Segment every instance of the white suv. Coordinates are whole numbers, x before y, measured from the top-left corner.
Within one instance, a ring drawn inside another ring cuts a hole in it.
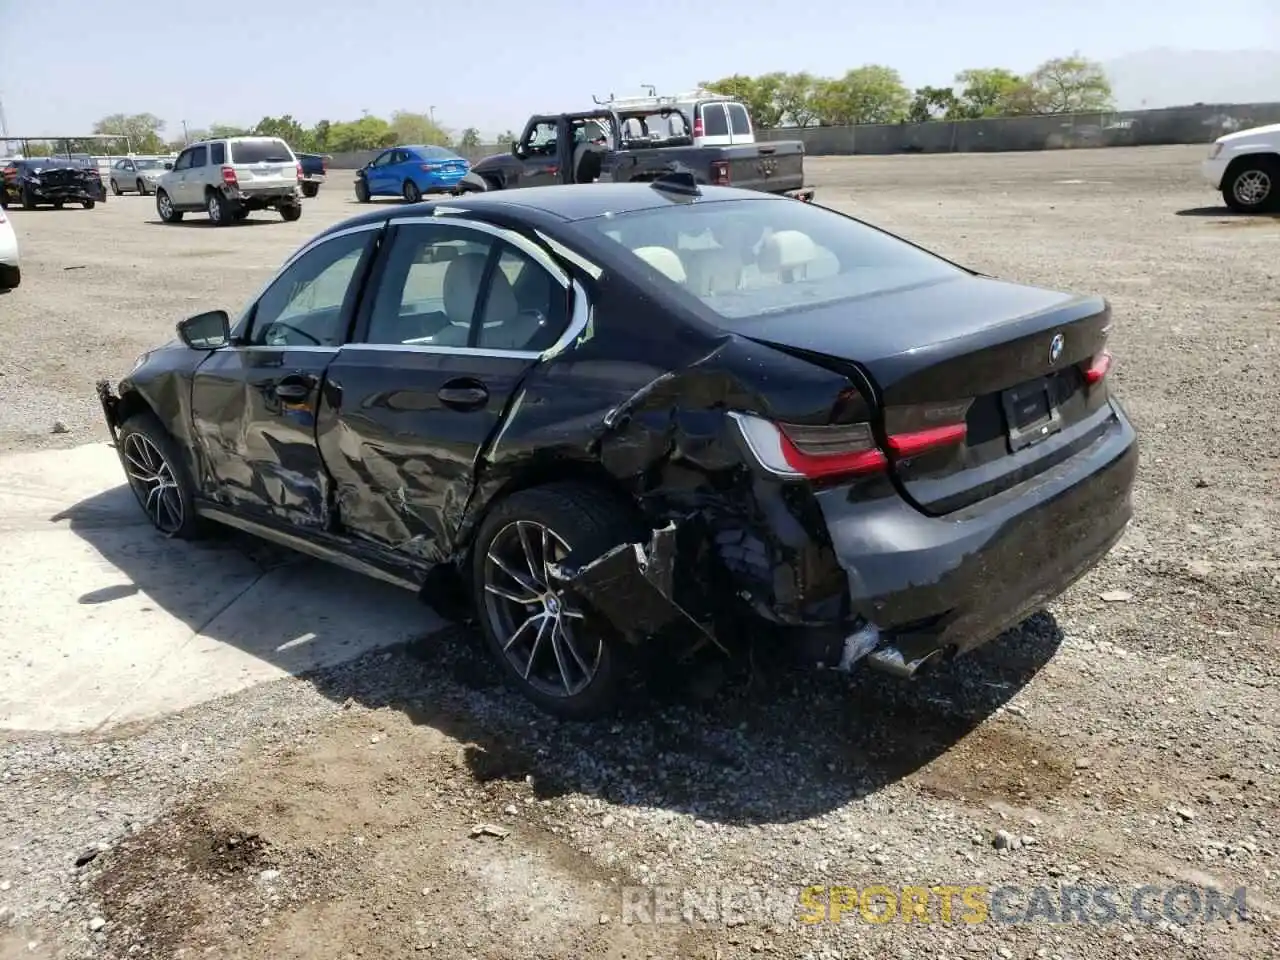
[[[178,156],[171,170],[164,173],[156,182],[156,203],[159,216],[166,223],[178,223],[186,212],[205,211],[214,224],[227,225],[246,218],[251,211],[275,208],[285,221],[296,221],[301,215],[300,188],[303,169],[290,147],[281,139],[270,137],[236,137],[204,141],[187,146]]]
[[[1218,138],[1211,147],[1210,155],[1202,164],[1202,173],[1215,189],[1220,190],[1227,206],[1236,211],[1244,213],[1280,211],[1280,124],[1273,124],[1228,134]]]

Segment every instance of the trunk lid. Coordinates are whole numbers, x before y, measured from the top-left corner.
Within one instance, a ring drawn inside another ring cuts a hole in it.
[[[996,494],[1057,464],[1095,437],[1109,419],[1104,380],[1092,384],[1087,370],[1102,352],[1110,326],[1110,309],[1103,298],[1076,296],[978,276],[967,276],[904,288],[744,323],[739,331],[753,339],[844,370],[872,396],[877,433],[884,444],[893,436],[918,435],[964,422],[963,440],[917,453],[902,447],[891,460],[894,477],[905,497],[928,514],[950,513]]]

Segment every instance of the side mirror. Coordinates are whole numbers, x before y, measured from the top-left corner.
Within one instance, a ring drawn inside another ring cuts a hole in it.
[[[523,159],[525,156],[525,149],[516,141],[511,141],[511,153],[518,158]]]
[[[163,165],[165,170],[172,170],[174,166],[172,162],[165,161]]]
[[[177,324],[177,332],[183,343],[192,349],[203,350],[217,349],[230,343],[230,318],[226,311],[214,310],[185,319]]]

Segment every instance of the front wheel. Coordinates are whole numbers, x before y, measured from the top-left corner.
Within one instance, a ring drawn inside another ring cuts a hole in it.
[[[315,198],[318,194],[319,188],[319,184],[308,182],[304,182],[301,186],[302,193],[305,198]]]
[[[114,179],[110,179],[110,187],[113,194],[117,196],[121,196],[123,192],[116,181]]]
[[[1280,209],[1280,160],[1264,156],[1251,160],[1247,160],[1234,170],[1223,185],[1222,190],[1224,201],[1231,210],[1242,213],[1268,212]]]
[[[302,214],[302,206],[298,203],[292,203],[280,206],[279,211],[282,218],[288,222],[293,222],[299,220]]]
[[[508,683],[548,713],[570,719],[586,719],[610,713],[618,706],[618,692],[630,659],[624,642],[608,623],[581,609],[559,588],[547,567],[575,550],[590,558],[638,537],[627,511],[601,491],[578,484],[557,484],[520,491],[498,504],[481,526],[472,555],[471,583],[482,632]]]
[[[196,539],[204,533],[205,525],[196,513],[193,504],[194,487],[185,466],[171,437],[151,412],[147,411],[131,417],[121,426],[118,437],[118,452],[130,487],[151,524],[165,537],[181,539]]]
[[[362,178],[356,180],[354,189],[356,198],[359,203],[369,203],[371,199],[371,195],[367,181]]]
[[[146,196],[148,193],[146,186],[143,180],[139,179],[135,184],[137,192],[140,196]]]
[[[81,202],[84,209],[89,210],[94,209],[96,202],[95,200],[90,199]]]
[[[403,185],[402,191],[404,199],[408,203],[416,203],[421,201],[422,197],[422,192],[415,182],[408,178]]]
[[[167,192],[163,190],[158,190],[156,196],[157,213],[161,220],[166,223],[176,223],[181,221],[184,215],[183,212],[176,210]]]
[[[24,188],[21,195],[21,202],[24,210],[34,210],[37,205],[34,197],[28,190]]]

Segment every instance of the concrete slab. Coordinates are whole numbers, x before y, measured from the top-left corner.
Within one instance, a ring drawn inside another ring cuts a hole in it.
[[[422,636],[441,627],[443,622],[406,591],[300,556],[264,549],[267,560],[249,555],[235,540],[188,543],[163,539],[150,528],[125,482],[115,451],[106,444],[94,444],[72,449],[0,456],[0,636],[0,728],[75,732],[152,718],[267,681],[342,662],[371,650]]]

